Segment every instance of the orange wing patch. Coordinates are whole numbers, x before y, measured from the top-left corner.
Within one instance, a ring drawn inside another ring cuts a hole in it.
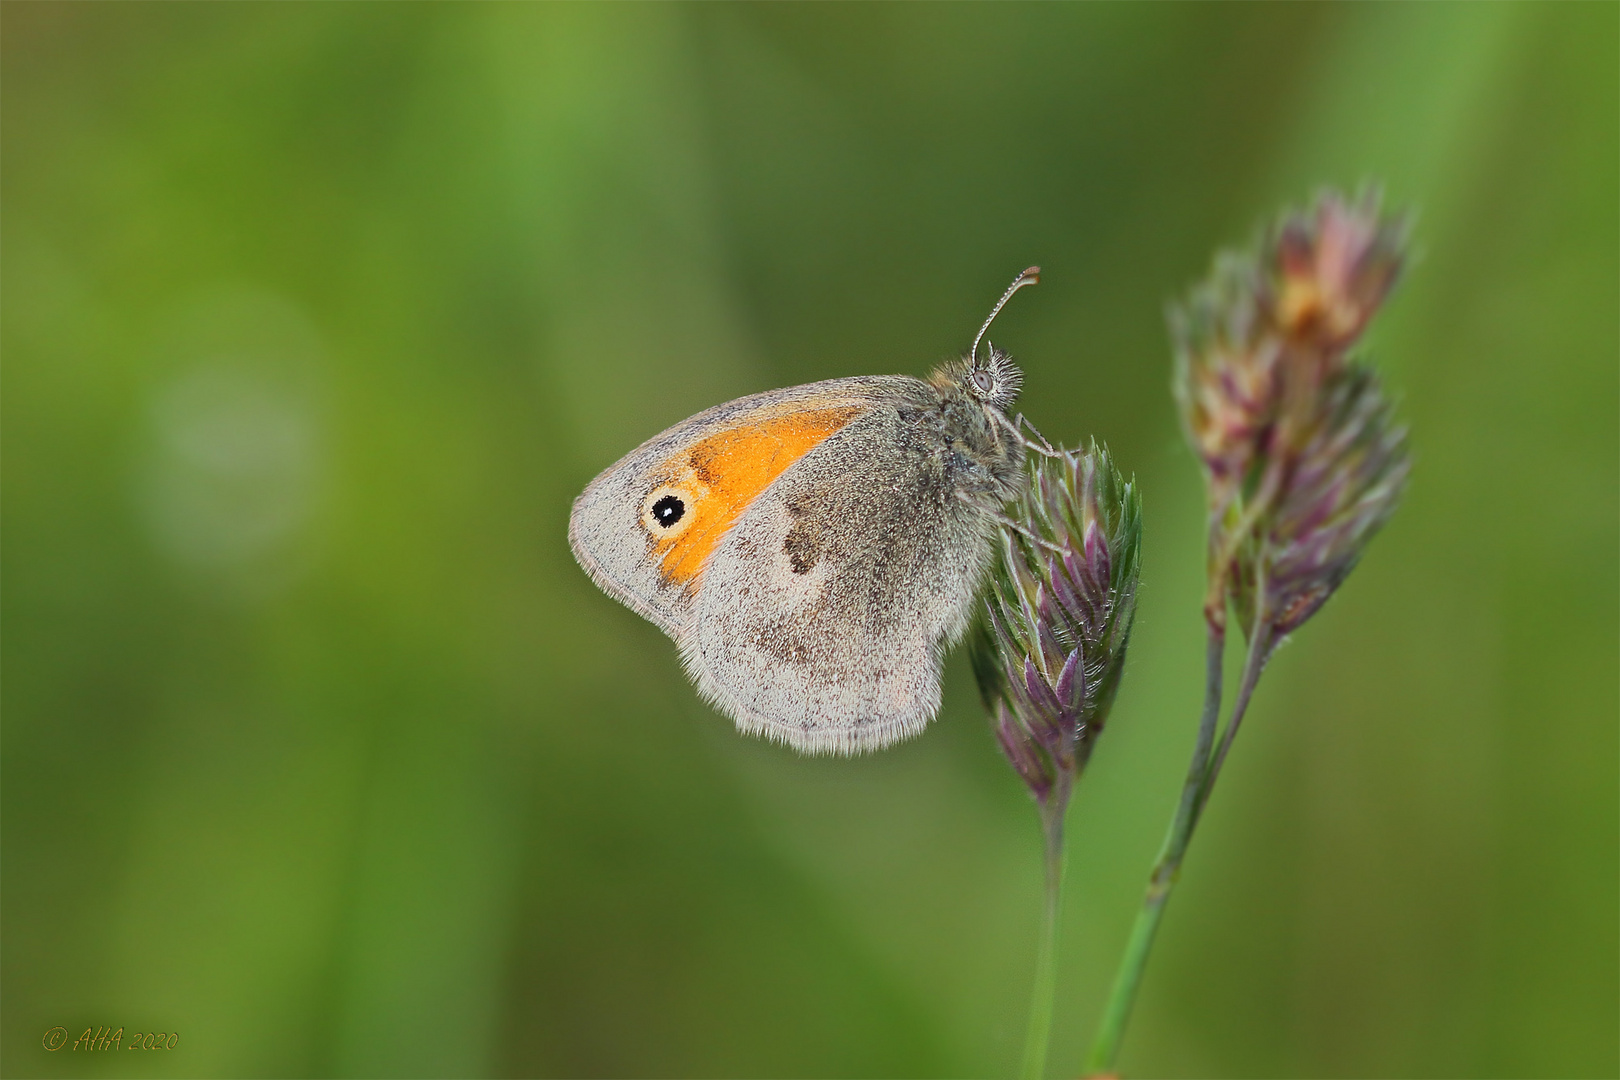
[[[865,410],[860,405],[799,412],[758,421],[714,434],[682,450],[666,463],[668,480],[653,493],[673,492],[686,496],[684,515],[690,519],[661,537],[657,526],[648,530],[655,536],[652,557],[661,563],[661,576],[665,582],[695,585],[714,547],[737,518],[782,472]]]

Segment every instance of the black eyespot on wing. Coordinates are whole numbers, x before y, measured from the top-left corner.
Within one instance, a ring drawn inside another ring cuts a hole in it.
[[[652,505],[652,515],[655,521],[663,528],[667,529],[679,522],[686,512],[686,507],[683,501],[674,495],[666,495]]]

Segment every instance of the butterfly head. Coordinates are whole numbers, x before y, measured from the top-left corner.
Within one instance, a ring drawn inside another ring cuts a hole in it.
[[[969,357],[964,379],[964,388],[970,395],[988,406],[1004,410],[1013,403],[1019,393],[1023,378],[1022,373],[1010,355],[988,344],[983,357]]]
[[[1007,410],[1017,398],[1023,379],[1022,372],[1009,354],[990,346],[976,358],[969,355],[944,363],[930,375],[929,381],[945,395],[999,411]]]

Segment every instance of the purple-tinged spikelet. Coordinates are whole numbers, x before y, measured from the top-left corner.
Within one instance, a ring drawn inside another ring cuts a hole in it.
[[[1407,228],[1404,219],[1381,214],[1375,193],[1351,200],[1326,192],[1308,212],[1288,214],[1264,237],[1256,254],[1220,256],[1210,279],[1170,314],[1176,349],[1175,391],[1187,435],[1206,472],[1210,519],[1210,589],[1205,616],[1222,628],[1228,601],[1232,602],[1245,633],[1263,632],[1272,644],[1311,616],[1351,571],[1367,542],[1395,509],[1410,467],[1405,438],[1371,368],[1349,352],[1401,273]]]
[[[973,655],[975,671],[1004,754],[1044,809],[1066,802],[1069,788],[1090,755],[1117,691],[1134,616],[1140,552],[1141,510],[1136,484],[1122,480],[1106,451],[1093,444],[1088,450],[1029,455],[1027,485],[1008,513],[1022,529],[1003,527]]]

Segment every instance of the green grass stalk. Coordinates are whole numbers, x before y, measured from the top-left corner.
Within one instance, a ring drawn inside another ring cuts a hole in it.
[[[1178,807],[1153,868],[1143,906],[1136,919],[1087,1062],[1087,1074],[1106,1073],[1112,1069],[1171,885],[1177,872],[1199,810],[1199,797],[1205,783],[1210,755],[1214,744],[1223,691],[1224,630],[1213,620],[1208,620],[1205,697],[1194,748]]]
[[[1222,662],[1225,636],[1211,620],[1206,665],[1206,695],[1194,751],[1180,802],[1153,870],[1087,1062],[1088,1075],[1111,1074],[1168,897],[1175,883],[1194,830],[1202,814],[1272,648],[1273,640],[1262,611],[1256,627],[1251,631],[1243,675],[1229,721],[1217,747],[1215,737],[1222,693]]]
[[[1051,800],[1042,807],[1045,876],[1043,911],[1032,1000],[1021,1071],[1021,1080],[1042,1080],[1046,1065],[1054,1007],[1058,929],[1065,864],[1064,820],[1069,796],[1069,781],[1060,777],[1061,790],[1054,790]]]

